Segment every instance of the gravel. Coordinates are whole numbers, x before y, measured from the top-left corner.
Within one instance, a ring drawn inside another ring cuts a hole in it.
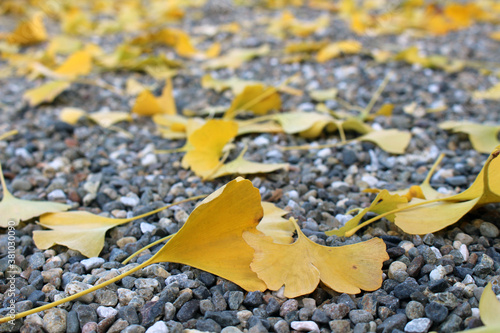
[[[276,64],[273,55],[247,62],[237,70],[224,69],[209,72],[220,79],[235,76],[276,84],[297,73],[303,74],[295,87],[305,91],[307,87],[338,88],[340,97],[355,105],[365,107],[385,75],[390,74],[391,79],[375,109],[388,102],[395,105],[392,117],[375,117],[374,127],[405,129],[412,132],[413,137],[405,155],[394,156],[367,142],[327,148],[281,151],[280,146],[330,143],[338,138],[337,134],[324,134],[312,141],[293,135],[264,133],[247,136],[234,142],[238,147],[249,146],[246,157],[254,161],[291,163],[290,171],[248,177],[259,190],[264,200],[271,201],[297,219],[307,237],[321,245],[338,246],[378,237],[384,239],[390,259],[383,264],[384,280],[380,289],[355,295],[340,294],[321,285],[311,294],[292,299],[283,296],[282,291],[248,292],[221,278],[195,268],[173,263],[155,264],[90,295],[16,322],[14,326],[0,325],[0,332],[97,332],[181,332],[185,329],[226,333],[271,331],[286,333],[292,330],[316,332],[452,332],[480,326],[478,305],[481,293],[488,282],[500,283],[500,216],[497,205],[485,206],[465,216],[457,223],[439,232],[419,236],[407,235],[385,219],[363,229],[351,238],[326,237],[324,231],[340,226],[352,217],[351,209],[368,206],[374,196],[361,190],[373,186],[396,190],[422,182],[440,152],[445,154],[439,170],[431,179],[431,184],[441,192],[462,191],[473,182],[487,156],[474,151],[466,135],[444,132],[437,125],[444,120],[464,120],[499,123],[500,106],[496,102],[472,99],[471,91],[488,89],[499,79],[472,68],[454,73],[396,62],[380,64],[365,55],[344,56],[322,64],[314,62]],[[180,165],[181,153],[155,155],[152,150],[179,147],[181,143],[161,138],[150,118],[134,117],[133,123],[116,125],[129,132],[131,136],[82,121],[73,126],[57,120],[62,107],[81,107],[87,110],[129,110],[132,100],[91,85],[75,85],[52,103],[33,108],[22,102],[22,93],[36,84],[23,77],[0,78],[0,134],[15,127],[20,134],[0,142],[0,157],[8,188],[20,199],[62,201],[77,209],[117,218],[132,217],[186,197],[210,193],[229,181],[232,176],[205,182]],[[36,307],[88,288],[133,267],[120,263],[132,253],[146,245],[179,230],[195,206],[195,202],[181,204],[172,209],[113,228],[106,235],[104,248],[99,257],[87,258],[62,246],[40,251],[33,245],[33,231],[44,229],[32,220],[16,227],[16,300],[18,312]],[[421,39],[409,36],[355,36],[339,21],[317,38],[359,38],[368,49],[397,46],[399,50],[417,44],[428,54],[439,53],[480,62],[499,59],[498,47],[486,36],[496,28],[486,22],[442,36]],[[174,92],[179,109],[229,105],[230,95],[200,89],[198,82],[206,72],[194,61],[184,59],[187,65],[174,79]],[[284,42],[266,34],[260,25],[252,33],[224,34],[212,38],[222,41],[225,49],[270,43],[274,52],[283,48]],[[273,11],[235,6],[222,15],[206,15],[198,22],[190,12],[180,27],[191,32],[196,25],[219,23],[258,15],[274,15]],[[0,236],[0,314],[6,315],[7,238],[5,234]],[[157,84],[146,73],[114,72],[98,74],[101,79],[123,89],[127,79],[133,77],[147,84]],[[314,110],[317,104],[305,93],[302,97],[283,94],[283,110]],[[300,18],[315,18],[321,11],[304,8],[291,9]],[[130,262],[130,266],[145,261],[162,247],[158,244]],[[105,45],[118,45],[118,37],[104,36],[93,41]],[[446,105],[445,111],[428,113],[424,110],[441,103]],[[408,113],[403,110],[413,101],[423,112]],[[330,100],[324,103],[333,110],[343,109],[336,101]]]

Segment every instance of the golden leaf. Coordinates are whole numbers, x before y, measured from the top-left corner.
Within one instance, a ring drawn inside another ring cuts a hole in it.
[[[209,69],[228,68],[235,69],[239,67],[244,63],[256,57],[263,56],[269,53],[270,49],[269,45],[265,44],[260,47],[256,48],[240,49],[233,49],[225,55],[212,59],[208,60],[205,64],[205,68]]]
[[[322,246],[313,242],[304,235],[294,220],[293,221],[298,237],[294,244],[280,244],[274,243],[272,238],[264,235],[248,231],[243,233],[243,238],[255,251],[254,258],[250,266],[265,283],[270,290],[277,290],[284,286],[284,296],[291,298],[308,294],[314,291],[320,281],[330,288],[338,292],[354,294],[359,293],[361,289],[370,291],[379,288],[382,282],[382,264],[388,257],[385,244],[381,239],[375,238],[362,243],[337,247]]]
[[[168,79],[160,97],[156,97],[148,90],[143,90],[137,97],[134,105],[132,109],[132,112],[142,116],[152,116],[158,114],[164,114],[175,115],[177,112],[173,95],[173,90],[172,83],[170,79]]]
[[[54,99],[71,85],[71,82],[65,81],[52,81],[44,84],[36,88],[26,91],[23,97],[29,102],[30,106],[36,106],[44,102],[51,103]]]
[[[266,87],[261,84],[246,86],[243,91],[235,97],[230,107],[225,114],[225,118],[233,119],[239,112],[247,111],[251,111],[256,114],[261,115],[265,114],[271,110],[281,108],[281,99],[275,87]]]
[[[464,121],[446,121],[438,125],[440,128],[457,132],[468,134],[469,139],[474,149],[482,153],[488,153],[495,149],[496,146],[500,145],[500,141],[498,139],[498,134],[500,130],[500,125],[493,125],[481,124]]]
[[[232,140],[236,135],[238,130],[238,126],[234,121],[216,120],[213,119],[208,121],[202,126],[194,131],[188,137],[188,144],[192,147],[185,155],[182,160],[182,166],[185,168],[191,168],[195,174],[204,178],[210,176],[220,164],[219,160],[222,155],[224,146]]]
[[[7,41],[12,44],[23,45],[27,45],[39,43],[47,40],[47,35],[46,30],[43,23],[43,13],[35,13],[30,20],[20,23],[15,30],[7,36]]]
[[[262,207],[264,211],[264,216],[258,225],[257,230],[272,238],[274,243],[283,244],[289,244],[293,242],[293,234],[295,231],[295,227],[293,223],[288,219],[283,218],[283,216],[289,213],[289,212],[279,208],[275,205],[269,202],[262,202]]]
[[[74,77],[81,75],[85,75],[89,74],[92,68],[92,56],[86,50],[77,51],[69,56],[63,64],[54,70],[55,73],[61,75],[65,76]]]
[[[316,58],[318,62],[325,62],[329,60],[337,57],[343,54],[356,54],[360,52],[362,48],[362,44],[360,42],[353,40],[345,40],[343,41],[335,42],[328,45],[321,49],[317,54]]]
[[[1,165],[0,163],[0,179],[3,191],[3,198],[0,204],[0,227],[6,228],[9,226],[17,226],[20,221],[24,221],[41,215],[48,212],[52,212],[65,211],[71,207],[68,205],[55,202],[45,201],[34,201],[18,199],[11,194],[8,190],[5,181]]]

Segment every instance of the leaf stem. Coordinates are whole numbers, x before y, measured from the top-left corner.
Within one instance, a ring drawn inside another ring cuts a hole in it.
[[[164,210],[180,204],[200,199],[204,198],[208,195],[198,195],[200,196],[196,196],[182,200],[173,203],[156,209],[146,213],[140,215],[125,219],[123,219],[124,223],[130,222],[139,219],[155,214]]]
[[[342,142],[339,142],[330,144],[316,145],[312,145],[294,146],[280,147],[280,149],[285,151],[292,150],[305,150],[316,149],[331,148],[341,146],[356,141],[356,139],[352,139],[350,140],[346,140]]]
[[[10,131],[9,131],[1,135],[0,136],[0,140],[3,140],[11,136],[18,134],[18,130],[12,130]]]
[[[104,287],[118,281],[127,276],[153,263],[152,258],[145,262],[135,267],[130,270],[119,275],[109,280],[104,282],[85,290],[64,298],[60,300],[26,311],[19,313],[15,315],[14,319],[19,319],[38,312],[47,310],[66,302],[71,301]],[[5,316],[7,317],[0,318],[0,324],[5,323],[13,319],[9,316]]]
[[[445,155],[444,153],[441,153],[434,163],[426,176],[426,177],[422,183],[422,185],[430,185],[430,181],[432,177],[432,176],[435,172],[437,167],[441,162]]]
[[[361,114],[361,119],[365,120],[368,115],[371,111],[373,107],[381,95],[383,91],[387,85],[390,77],[388,73],[384,78],[384,79],[375,92],[368,104],[363,110]]]
[[[7,188],[5,180],[1,163],[0,164],[0,180],[3,191],[3,197],[2,201],[6,199],[8,197],[12,197],[12,195]]]

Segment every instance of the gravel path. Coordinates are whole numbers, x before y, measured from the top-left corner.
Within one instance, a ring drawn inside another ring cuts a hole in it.
[[[363,108],[386,75],[390,75],[390,81],[375,108],[385,103],[395,104],[393,117],[376,117],[374,123],[384,127],[411,131],[413,137],[405,155],[392,156],[370,143],[354,143],[334,148],[282,151],[280,146],[331,143],[335,135],[324,135],[314,141],[283,134],[254,134],[236,142],[239,147],[248,144],[247,159],[260,162],[291,163],[290,171],[249,177],[264,199],[272,201],[299,221],[304,233],[319,244],[334,246],[354,243],[377,236],[385,241],[391,259],[384,263],[384,282],[379,290],[353,295],[339,294],[320,285],[312,294],[288,300],[277,292],[246,292],[235,284],[194,268],[171,263],[153,265],[81,299],[9,324],[0,325],[0,332],[181,332],[186,329],[214,332],[289,332],[295,330],[321,332],[453,332],[482,325],[478,315],[478,301],[486,282],[494,282],[494,292],[500,293],[500,243],[499,238],[500,215],[497,205],[490,205],[470,213],[459,222],[440,232],[421,236],[406,235],[387,221],[378,222],[349,238],[327,237],[322,233],[347,221],[349,209],[368,206],[374,196],[361,191],[369,187],[402,189],[421,182],[440,153],[446,153],[439,171],[430,184],[443,191],[461,191],[472,183],[488,156],[475,151],[465,135],[446,132],[438,128],[439,121],[464,120],[499,123],[500,106],[497,102],[472,99],[472,91],[489,89],[499,78],[470,67],[454,74],[395,61],[380,65],[367,55],[349,55],[320,64],[315,62],[280,64],[279,52],[286,42],[265,33],[265,25],[252,26],[255,17],[281,16],[279,11],[229,6],[222,9],[207,8],[188,12],[181,25],[188,33],[203,25],[238,21],[247,28],[236,34],[219,34],[213,39],[222,41],[223,52],[238,47],[256,47],[268,42],[273,50],[270,55],[250,61],[235,70],[205,71],[196,61],[185,61],[186,66],[173,81],[178,109],[228,104],[232,96],[201,89],[200,78],[208,72],[220,78],[237,77],[277,84],[296,73],[302,74],[295,86],[300,90],[338,88],[340,97]],[[181,153],[158,155],[155,159],[146,158],[153,150],[177,147],[183,143],[161,138],[150,118],[138,117],[130,124],[120,124],[132,137],[82,121],[72,126],[57,120],[62,107],[74,106],[89,110],[129,110],[133,100],[93,86],[75,84],[52,103],[33,108],[21,100],[23,92],[40,84],[40,80],[29,81],[24,77],[0,78],[0,134],[15,128],[20,134],[0,142],[0,158],[8,186],[16,197],[66,202],[74,207],[115,217],[135,216],[166,204],[192,196],[210,193],[234,178],[228,176],[206,183],[180,165]],[[162,245],[155,246],[125,266],[120,262],[143,246],[179,230],[196,203],[185,203],[155,215],[113,229],[107,234],[105,246],[99,258],[87,258],[60,245],[41,252],[33,243],[32,232],[43,228],[34,222],[22,223],[16,230],[16,310],[20,312],[60,299],[66,293],[85,289],[102,278],[113,276],[150,258]],[[427,53],[487,63],[500,59],[500,45],[487,36],[497,28],[486,23],[437,37],[414,38],[406,34],[389,37],[356,36],[337,18],[331,27],[316,35],[316,39],[339,40],[353,38],[360,40],[366,49],[384,48],[402,50],[415,44]],[[0,237],[0,314],[7,314],[7,236],[4,232]],[[121,71],[94,74],[120,89],[131,76],[147,83],[156,83],[148,75]],[[283,94],[283,110],[314,110],[315,102],[306,94],[300,97]],[[121,41],[121,34],[90,38],[108,50]],[[291,8],[300,19],[315,18],[323,12],[305,8]],[[96,198],[89,197],[86,188],[97,181],[99,185]],[[2,31],[9,31],[16,23],[10,19],[0,23]],[[403,108],[414,101],[418,107],[413,114],[405,112]],[[445,104],[444,112],[428,113],[424,110]],[[325,102],[332,109],[342,108],[336,101]],[[48,24],[50,31],[57,31],[57,26]]]

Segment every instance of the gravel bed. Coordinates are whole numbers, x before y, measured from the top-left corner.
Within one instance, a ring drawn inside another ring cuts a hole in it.
[[[478,304],[483,288],[491,280],[495,293],[500,293],[500,214],[498,205],[490,205],[474,211],[454,225],[437,233],[418,236],[407,235],[385,220],[365,228],[350,238],[328,237],[322,232],[339,226],[350,218],[350,209],[368,206],[374,195],[362,191],[368,187],[402,189],[421,182],[440,153],[446,154],[431,184],[442,191],[462,191],[472,183],[488,156],[474,151],[466,135],[449,133],[438,128],[439,121],[464,120],[499,123],[500,105],[494,101],[472,100],[472,90],[486,90],[499,80],[495,75],[486,75],[473,68],[451,73],[395,62],[377,64],[369,56],[355,55],[336,59],[323,63],[282,64],[272,55],[250,61],[234,71],[225,69],[208,72],[219,78],[235,76],[276,84],[298,72],[303,79],[295,85],[302,90],[338,87],[339,96],[353,104],[364,107],[386,75],[392,77],[376,107],[388,102],[395,105],[393,117],[377,117],[374,122],[382,127],[409,130],[413,137],[405,155],[388,154],[371,143],[354,143],[334,148],[282,151],[281,146],[332,143],[336,135],[323,135],[314,141],[283,134],[253,134],[238,140],[238,148],[248,145],[247,158],[253,161],[292,164],[289,171],[248,177],[259,190],[264,201],[271,201],[296,218],[307,236],[321,245],[340,246],[380,236],[386,244],[390,259],[383,264],[384,280],[380,289],[355,295],[340,294],[320,285],[312,294],[288,300],[279,292],[246,292],[235,284],[198,269],[173,263],[155,264],[78,300],[0,327],[0,332],[182,332],[187,329],[212,332],[238,333],[309,331],[314,332],[452,332],[480,326]],[[113,217],[135,216],[175,201],[212,192],[233,178],[228,176],[206,183],[180,165],[181,153],[154,155],[152,150],[179,147],[183,143],[160,138],[152,119],[136,117],[132,123],[117,125],[131,133],[132,137],[82,121],[73,127],[57,119],[62,107],[75,106],[91,111],[103,109],[129,110],[133,101],[96,87],[75,84],[50,104],[30,108],[21,99],[23,92],[40,82],[15,77],[0,79],[0,134],[15,127],[20,134],[0,142],[0,158],[8,186],[16,197],[33,200],[50,200],[68,203],[74,208]],[[117,227],[108,232],[104,248],[98,258],[87,258],[62,246],[40,251],[33,243],[32,232],[43,228],[33,221],[22,223],[16,229],[16,312],[26,311],[85,289],[149,259],[162,245],[148,249],[125,266],[120,262],[142,247],[179,230],[195,206],[195,202],[188,202],[149,217]],[[500,60],[500,45],[487,37],[496,27],[482,23],[441,37],[416,39],[406,36],[357,37],[340,21],[316,38],[342,39],[357,38],[369,49],[392,45],[402,49],[417,44],[429,54],[438,53],[457,58],[481,61]],[[200,89],[200,79],[207,71],[189,63],[173,81],[178,108],[229,104],[231,96]],[[257,15],[276,16],[280,13],[262,9],[226,6],[222,9],[205,8],[203,19],[188,16],[182,24],[187,32],[203,24],[226,23],[241,18],[248,23]],[[233,36],[220,36],[225,51],[235,47],[254,47],[268,42],[274,50],[280,50],[285,42],[260,31],[258,26],[252,31],[244,31]],[[8,313],[9,298],[4,296],[8,286],[7,236],[3,230],[0,239],[0,315]],[[283,110],[313,110],[316,103],[305,94],[301,97],[283,95]],[[111,72],[98,75],[105,81],[122,88],[130,77],[153,83],[145,74]],[[403,107],[414,102],[423,110],[444,104],[448,107],[440,113],[405,113]],[[317,17],[322,12],[299,7],[295,13],[302,19]],[[94,38],[109,47],[119,41],[119,37]],[[327,106],[333,109],[341,108],[335,101],[326,101]],[[97,193],[88,192],[92,185],[98,185]]]

